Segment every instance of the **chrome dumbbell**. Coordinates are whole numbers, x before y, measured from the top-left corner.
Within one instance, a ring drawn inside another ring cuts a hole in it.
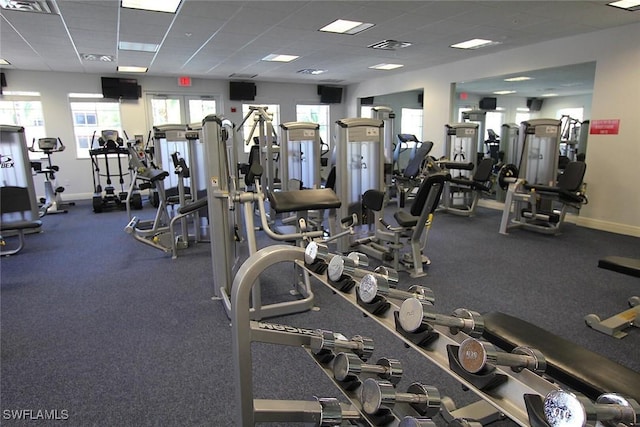
[[[342,352],[336,355],[333,364],[334,377],[339,381],[345,381],[351,376],[356,376],[362,373],[371,373],[376,374],[379,378],[387,380],[393,384],[397,384],[401,379],[403,372],[402,363],[395,359],[385,358],[381,358],[374,364],[366,364],[355,354]]]
[[[369,272],[357,267],[367,267],[369,263],[368,257],[364,254],[356,252],[352,252],[346,256],[336,255],[329,261],[327,273],[330,280],[335,282],[339,281],[342,277],[344,275],[352,277],[360,277]]]
[[[315,425],[319,427],[339,426],[342,425],[343,421],[352,420],[357,420],[361,419],[360,413],[356,410],[346,410],[342,408],[338,400],[334,398],[317,398],[318,401],[321,406],[320,415],[320,419]]]
[[[479,337],[482,335],[484,328],[484,322],[481,315],[477,312],[461,308],[454,310],[453,316],[449,316],[435,313],[432,304],[426,304],[416,298],[409,298],[403,302],[399,311],[398,319],[402,329],[408,332],[414,332],[425,329],[434,325],[438,325],[449,327],[451,333],[456,334],[460,331],[464,332],[472,336]]]
[[[409,403],[420,415],[433,416],[439,412],[441,401],[440,393],[437,388],[419,383],[415,382],[410,385],[406,393],[398,393],[391,382],[384,380],[379,380],[372,378],[367,378],[363,383],[361,389],[361,401],[364,412],[368,414],[372,415],[385,408],[390,409],[397,403]]]
[[[636,400],[613,393],[602,394],[594,403],[585,396],[576,394],[563,390],[555,390],[548,394],[545,398],[543,407],[546,421],[552,427],[581,427],[594,422],[597,427],[637,426],[640,422],[640,406]]]
[[[429,418],[418,418],[411,416],[405,416],[398,425],[400,427],[436,427],[436,424]]]
[[[374,350],[374,343],[372,339],[357,335],[348,340],[343,336],[330,331],[320,330],[318,332],[318,336],[314,337],[311,341],[310,347],[313,352],[317,354],[324,350],[336,352],[337,351],[351,351],[363,360],[368,360]]]
[[[523,346],[517,347],[510,353],[500,351],[491,343],[473,338],[467,338],[460,345],[458,351],[458,357],[461,365],[467,372],[476,373],[498,365],[503,366],[509,366],[515,372],[519,372],[526,368],[539,374],[546,370],[546,360],[543,354],[538,350]]]
[[[427,302],[431,304],[436,300],[432,290],[428,288],[417,285],[413,285],[406,291],[396,289],[390,286],[389,281],[384,277],[373,274],[365,274],[360,281],[358,288],[358,295],[363,302],[368,303],[373,302],[376,296],[387,296],[399,299],[415,298],[423,302]]]
[[[328,262],[333,256],[329,252],[328,247],[324,244],[312,241],[306,245],[305,250],[304,260],[307,265],[312,265],[317,261],[321,261]]]
[[[396,288],[399,280],[398,272],[394,269],[383,265],[379,265],[381,266],[376,267],[373,272],[378,275],[386,279],[388,283],[391,288]]]

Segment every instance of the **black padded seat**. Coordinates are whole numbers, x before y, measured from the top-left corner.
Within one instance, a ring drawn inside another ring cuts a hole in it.
[[[579,161],[575,161],[569,163],[566,167],[564,173],[562,173],[558,179],[557,186],[549,186],[533,184],[525,184],[525,188],[530,189],[534,189],[539,192],[545,192],[558,194],[575,192],[579,190],[582,184],[586,170],[586,163]]]
[[[33,229],[38,228],[42,226],[42,222],[39,220],[35,220],[31,221],[27,220],[17,220],[19,221],[4,222],[0,223],[0,231],[24,230],[29,229]]]
[[[420,217],[411,215],[405,211],[400,210],[394,213],[394,217],[399,225],[406,228],[412,227],[416,225]]]
[[[301,211],[329,209],[336,209],[340,207],[341,203],[336,194],[333,190],[326,188],[321,189],[313,189],[286,191],[273,191],[269,192],[269,199],[272,207],[276,213],[296,212]]]
[[[608,256],[598,261],[598,267],[618,272],[624,274],[636,277],[640,277],[640,259],[631,258],[615,256]]]
[[[460,170],[473,170],[475,165],[471,162],[466,163],[462,162],[440,162],[439,165],[447,169]]]
[[[527,346],[538,349],[546,356],[547,368],[546,372],[549,376],[594,400],[603,393],[619,393],[640,401],[640,374],[622,365],[555,335],[537,326],[518,318],[499,312],[491,312],[483,315],[485,326],[483,337],[490,342],[505,350],[510,351],[517,346]]]
[[[190,213],[207,206],[208,204],[208,200],[206,197],[197,200],[191,203],[186,204],[178,209],[178,213],[181,214],[185,214]]]
[[[492,173],[494,162],[493,158],[483,158],[479,164],[474,175],[471,179],[465,178],[451,178],[449,181],[453,184],[459,186],[464,186],[474,190],[486,191],[490,191],[492,186],[490,179]]]

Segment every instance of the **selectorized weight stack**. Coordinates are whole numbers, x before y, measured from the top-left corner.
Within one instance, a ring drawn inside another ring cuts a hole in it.
[[[297,190],[301,186],[305,188],[320,188],[321,184],[321,177],[320,173],[321,163],[321,144],[319,132],[320,124],[308,122],[288,122],[280,124],[282,135],[280,147],[281,173],[283,190]],[[300,185],[296,186],[291,186],[290,180],[298,180]]]
[[[355,213],[359,219],[359,223],[369,223],[369,220],[364,221],[362,207],[362,196],[365,191],[373,189],[385,192],[384,171],[384,149],[382,136],[383,121],[378,119],[362,118],[346,118],[337,121],[338,135],[336,146],[337,161],[336,170],[336,193],[342,204],[339,210],[338,218],[348,218]],[[337,240],[337,251],[343,253],[349,251],[349,238],[346,236]],[[373,221],[376,227],[380,227],[379,220],[382,214],[375,212]]]

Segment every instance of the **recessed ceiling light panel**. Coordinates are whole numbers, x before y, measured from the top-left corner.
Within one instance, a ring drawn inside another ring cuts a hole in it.
[[[348,20],[339,19],[319,29],[319,31],[326,32],[345,34],[353,35],[361,32],[374,26],[374,24]]]
[[[368,67],[368,68],[372,69],[383,70],[391,70],[403,67],[405,65],[399,64],[386,63],[383,63]]]
[[[148,68],[149,67],[131,66],[118,66],[117,69],[118,72],[139,73],[143,73],[147,72]]]
[[[0,59],[0,65],[11,65],[10,62],[5,59],[1,58]]]
[[[300,57],[295,55],[274,54],[270,54],[261,59],[264,61],[279,62],[289,62],[293,61],[298,58]]]
[[[159,45],[155,44],[143,43],[120,41],[118,46],[120,50],[138,51],[155,53],[159,49]]]
[[[611,6],[623,9],[630,11],[636,11],[640,10],[640,0],[618,0],[620,1],[615,1],[607,4]]]
[[[505,78],[504,81],[509,82],[515,82],[532,80],[533,78],[526,76],[516,76],[518,77]]]
[[[499,42],[495,42],[491,40],[481,39],[472,39],[466,41],[451,45],[450,47],[460,49],[476,49],[493,45],[499,44]]]
[[[163,12],[172,13],[176,12],[180,4],[181,0],[122,0],[120,5],[124,8],[139,9],[143,10]]]
[[[500,95],[504,95],[516,93],[516,91],[512,90],[503,90],[499,91],[494,91],[493,94]]]

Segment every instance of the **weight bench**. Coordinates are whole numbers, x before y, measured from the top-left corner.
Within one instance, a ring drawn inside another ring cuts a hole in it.
[[[25,241],[24,234],[26,230],[32,230],[40,228],[43,223],[39,220],[28,219],[31,211],[31,203],[28,189],[24,187],[12,186],[0,187],[0,247],[3,247],[0,251],[0,256],[7,256],[15,254],[19,252],[23,249]],[[2,235],[7,232],[18,235],[18,243],[15,248],[4,250],[6,242]]]
[[[640,327],[640,296],[633,296],[628,299],[629,308],[602,321],[596,314],[589,314],[584,317],[585,323],[590,327],[598,331],[614,337],[620,339],[628,334],[623,330],[632,326]],[[618,272],[624,274],[636,277],[640,277],[640,259],[629,258],[616,256],[609,256],[599,260],[598,267]]]
[[[480,162],[473,176],[469,178],[462,176],[458,178],[451,178],[445,185],[442,200],[441,210],[463,216],[472,216],[475,212],[478,201],[483,192],[487,193],[491,191],[492,185],[491,178],[493,170],[494,162],[493,158],[483,158]],[[456,204],[456,201],[461,199],[462,203]]]
[[[483,313],[484,327],[483,338],[506,351],[511,351],[520,345],[538,349],[545,357],[547,365],[546,374],[557,382],[570,388],[594,401],[603,393],[618,393],[640,401],[640,374],[630,369],[523,320],[500,312]],[[544,420],[544,414],[539,414],[544,396],[524,396],[532,426],[545,425],[532,420]]]
[[[201,209],[208,207],[208,201],[207,197],[203,197],[198,199],[179,208],[176,215],[172,217],[169,226],[170,232],[170,236],[172,236],[172,257],[173,259],[177,258],[177,254],[178,244],[177,239],[175,235],[175,227],[177,222]],[[195,227],[199,227],[199,224],[196,224]],[[185,238],[187,237],[183,236]]]

